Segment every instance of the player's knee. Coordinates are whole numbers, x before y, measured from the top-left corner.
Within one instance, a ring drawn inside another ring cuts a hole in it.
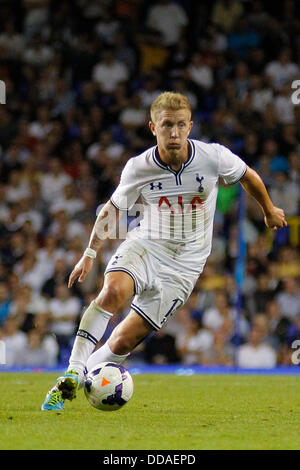
[[[122,308],[128,299],[128,295],[126,291],[123,286],[114,282],[106,283],[98,296],[95,301],[100,307],[106,310],[113,312],[117,312],[118,309]]]
[[[113,353],[119,355],[124,355],[130,353],[134,347],[134,341],[130,338],[120,334],[110,338],[109,341],[110,348]]]
[[[114,354],[120,355],[124,355],[129,353],[134,350],[137,345],[146,337],[144,332],[135,331],[134,328],[126,331],[122,328],[122,322],[114,330],[111,335],[109,339],[109,344],[111,349]]]

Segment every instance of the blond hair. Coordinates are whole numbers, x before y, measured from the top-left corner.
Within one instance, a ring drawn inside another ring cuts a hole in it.
[[[150,110],[150,114],[152,122],[155,122],[157,114],[163,110],[167,109],[176,111],[182,109],[187,109],[192,115],[192,111],[190,103],[186,96],[180,93],[170,92],[163,92],[154,100],[151,106]]]

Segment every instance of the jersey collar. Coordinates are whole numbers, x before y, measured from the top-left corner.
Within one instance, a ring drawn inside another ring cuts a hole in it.
[[[182,164],[180,169],[176,171],[171,168],[170,166],[165,164],[160,158],[157,144],[154,148],[153,154],[153,159],[156,165],[163,169],[168,170],[174,174],[181,174],[184,169],[191,163],[194,158],[195,152],[195,148],[194,143],[190,140],[188,139],[189,148],[189,152],[187,161],[183,163]]]

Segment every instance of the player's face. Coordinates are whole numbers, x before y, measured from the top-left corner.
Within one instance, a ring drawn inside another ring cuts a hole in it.
[[[182,109],[175,111],[173,110],[165,109],[156,115],[155,122],[150,121],[149,126],[153,134],[156,137],[159,150],[161,157],[178,158],[178,157],[187,158],[188,145],[187,144],[187,139],[193,124],[190,114],[189,109]]]

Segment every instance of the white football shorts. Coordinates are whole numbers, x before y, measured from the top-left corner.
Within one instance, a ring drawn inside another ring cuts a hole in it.
[[[135,289],[135,295],[132,302],[131,307],[134,311],[142,317],[156,330],[160,329],[169,318],[181,307],[185,304],[193,289],[198,277],[184,275],[177,270],[172,269],[171,259],[168,265],[166,258],[162,256],[163,262],[158,252],[156,257],[147,250],[147,240],[125,240],[118,248],[109,261],[104,274],[116,271],[122,271],[127,273],[133,278]]]

